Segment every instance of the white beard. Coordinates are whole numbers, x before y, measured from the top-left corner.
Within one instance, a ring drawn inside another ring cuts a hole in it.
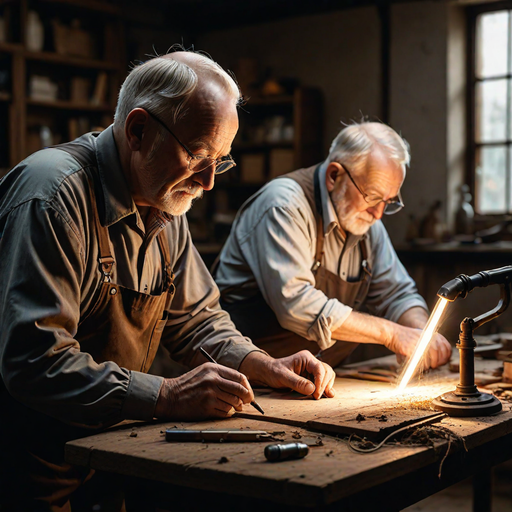
[[[333,191],[331,197],[338,219],[339,224],[343,230],[358,236],[365,234],[376,221],[377,219],[372,215],[366,211],[359,212],[354,210],[347,199],[346,191],[349,185],[348,181],[345,181],[337,192]]]
[[[194,201],[202,197],[203,193],[203,189],[198,185],[197,186],[185,187],[181,187],[166,193],[161,199],[162,209],[167,213],[174,216],[179,216],[184,214],[189,211]]]

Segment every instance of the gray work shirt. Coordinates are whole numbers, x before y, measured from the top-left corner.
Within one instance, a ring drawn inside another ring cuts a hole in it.
[[[37,152],[18,165],[0,183],[0,369],[2,380],[12,396],[23,404],[68,423],[86,426],[100,427],[127,419],[152,419],[163,377],[127,370],[112,362],[97,364],[75,339],[80,319],[91,308],[102,279],[98,266],[98,239],[94,226],[87,172],[75,159],[62,150],[50,148]],[[190,368],[204,363],[205,359],[197,349],[201,345],[223,365],[237,369],[247,354],[258,349],[238,332],[227,314],[220,307],[218,289],[191,240],[186,217],[172,217],[153,209],[146,228],[133,201],[121,167],[111,127],[99,134],[86,134],[96,148],[102,198],[97,198],[101,223],[108,228],[115,263],[112,282],[139,292],[160,294],[162,286],[162,259],[156,236],[163,229],[167,230],[176,291],[162,339],[175,360]]]
[[[318,344],[322,350],[336,342],[331,337],[333,331],[342,325],[353,309],[334,298],[327,297],[323,292],[315,288],[315,279],[312,269],[315,255],[317,226],[314,215],[300,185],[292,179],[281,178],[271,181],[247,201],[238,213],[227,241],[221,252],[220,261],[215,277],[224,299],[229,302],[251,298],[260,290],[265,300],[275,313],[282,327]],[[371,246],[372,277],[368,295],[364,303],[370,313],[396,322],[408,309],[418,306],[427,310],[426,303],[417,292],[415,284],[399,260],[382,223],[378,221],[369,230]],[[320,169],[320,189],[325,240],[323,266],[347,281],[359,280],[362,260],[359,244],[361,237],[349,234],[346,240],[339,227],[336,213],[325,183],[326,163]]]

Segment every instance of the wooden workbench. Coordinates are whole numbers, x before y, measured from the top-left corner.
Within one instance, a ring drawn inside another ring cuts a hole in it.
[[[66,447],[66,459],[71,463],[131,477],[130,488],[147,510],[149,497],[161,506],[181,510],[200,510],[205,509],[240,510],[242,497],[244,510],[322,509],[367,510],[399,510],[469,476],[477,474],[512,457],[512,415],[510,404],[505,401],[502,413],[486,418],[444,418],[439,424],[464,438],[467,453],[461,443],[452,445],[439,477],[440,464],[448,448],[448,441],[438,441],[432,446],[386,446],[371,454],[355,453],[349,449],[345,434],[351,431],[371,432],[376,439],[414,419],[432,414],[425,400],[412,397],[398,397],[392,393],[393,386],[386,383],[336,379],[336,398],[317,401],[291,393],[281,393],[265,390],[257,394],[257,400],[267,414],[263,417],[248,406],[241,417],[199,423],[135,423],[118,427],[104,433],[68,443]],[[310,454],[304,459],[271,463],[264,460],[263,449],[268,443],[166,443],[164,433],[166,428],[229,429],[247,429],[266,430],[281,442],[306,442],[310,447]],[[433,372],[424,382],[424,392],[434,399],[437,393],[454,387],[458,377],[444,370]]]

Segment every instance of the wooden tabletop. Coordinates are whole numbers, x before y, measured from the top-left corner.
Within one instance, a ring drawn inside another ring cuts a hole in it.
[[[66,446],[66,459],[70,463],[162,483],[235,497],[244,497],[292,507],[321,507],[343,503],[347,510],[358,510],[366,503],[380,504],[380,510],[395,509],[410,505],[428,495],[510,457],[512,444],[512,415],[510,403],[504,402],[503,412],[490,417],[472,418],[444,418],[437,424],[464,438],[466,451],[461,443],[453,443],[439,479],[440,464],[447,451],[448,442],[440,439],[429,446],[385,446],[372,454],[360,454],[349,450],[346,434],[354,432],[380,438],[389,431],[433,414],[428,402],[442,391],[453,389],[458,376],[445,369],[430,374],[416,391],[397,397],[392,384],[344,379],[336,379],[336,398],[317,401],[294,394],[264,390],[257,393],[257,400],[266,412],[264,417],[248,406],[241,416],[222,421],[210,421],[198,423],[135,423],[118,427],[97,435],[70,442]],[[165,428],[224,429],[250,429],[268,431],[279,442],[304,442],[310,446],[310,453],[303,459],[271,463],[264,458],[264,447],[270,442],[233,443],[165,442]],[[480,363],[490,369],[500,363]]]

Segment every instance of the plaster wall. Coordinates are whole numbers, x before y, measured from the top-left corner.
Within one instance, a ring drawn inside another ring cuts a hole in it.
[[[427,1],[414,3],[393,5],[391,17],[390,123],[411,145],[411,165],[401,192],[407,209],[395,216],[386,218],[385,223],[393,242],[399,242],[404,240],[409,215],[415,215],[418,219],[427,213],[429,206],[437,199],[441,200],[445,210],[447,197],[446,186],[447,164],[446,160],[447,148],[446,125],[447,95],[447,8],[445,3]]]
[[[316,86],[322,90],[324,98],[324,146],[326,153],[330,143],[341,128],[340,120],[347,122],[354,118],[361,118],[361,114],[380,117],[381,111],[380,24],[376,8],[369,7],[294,18],[262,24],[209,33],[197,39],[196,48],[207,51],[220,64],[232,70],[236,70],[238,59],[246,57],[257,59],[263,69],[270,67],[275,77],[296,77],[303,86]],[[250,111],[250,101],[247,107]]]
[[[394,244],[403,242],[411,214],[419,219],[426,214],[430,205],[437,199],[442,200],[442,219],[450,227],[458,201],[458,187],[464,180],[465,122],[465,34],[465,20],[461,6],[435,0],[394,4],[391,8],[390,97],[389,124],[405,137],[411,145],[412,162],[403,190],[406,209],[398,215],[384,218]],[[331,141],[341,127],[340,122],[366,115],[380,117],[382,100],[380,20],[375,6],[294,18],[205,34],[196,40],[196,48],[208,51],[221,65],[236,71],[238,58],[249,57],[257,59],[263,68],[270,67],[276,77],[297,77],[303,85],[320,87],[324,96],[324,147],[326,154]]]

